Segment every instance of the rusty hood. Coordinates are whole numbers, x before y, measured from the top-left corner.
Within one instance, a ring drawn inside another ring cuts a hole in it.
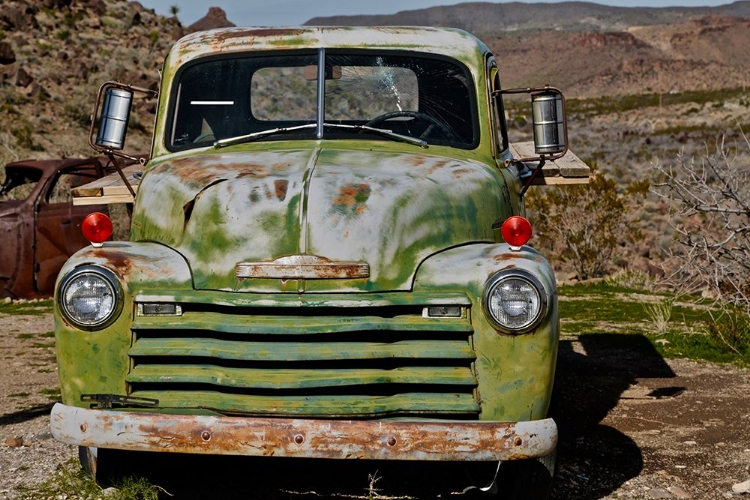
[[[289,291],[286,281],[295,280],[293,291],[316,290],[388,291],[410,289],[415,271],[424,259],[444,249],[478,241],[494,241],[492,214],[503,212],[503,193],[495,186],[504,186],[497,170],[482,163],[415,153],[358,151],[320,147],[314,149],[250,152],[226,152],[171,159],[154,165],[142,179],[133,218],[132,240],[159,242],[177,249],[191,266],[195,289],[262,291]]]

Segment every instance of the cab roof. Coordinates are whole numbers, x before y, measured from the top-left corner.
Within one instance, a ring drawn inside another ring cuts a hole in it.
[[[427,53],[444,55],[464,61],[474,60],[488,52],[486,45],[473,35],[465,31],[452,28],[418,27],[320,27],[238,28],[223,28],[189,34],[178,41],[171,50],[168,62],[169,66],[177,67],[197,58],[212,55],[252,51],[287,50],[333,48],[399,50],[411,50]]]

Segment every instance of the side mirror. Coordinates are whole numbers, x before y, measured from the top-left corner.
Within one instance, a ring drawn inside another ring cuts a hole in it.
[[[549,86],[531,88],[521,88],[497,91],[496,94],[520,94],[525,93],[531,95],[531,102],[535,153],[538,157],[521,159],[522,162],[537,162],[547,160],[554,160],[565,155],[568,150],[567,125],[565,98],[559,89]]]
[[[553,155],[564,154],[567,150],[567,131],[565,109],[562,93],[558,91],[547,90],[531,95],[535,154],[540,155]]]
[[[132,104],[135,92],[142,93],[153,96],[159,95],[156,91],[123,84],[116,82],[110,81],[104,83],[99,89],[96,104],[93,114],[89,137],[89,143],[94,150],[107,155],[116,155],[136,161],[140,160],[120,152],[124,146]],[[97,115],[99,127],[95,134]],[[98,112],[101,106],[101,113]]]
[[[96,138],[95,145],[104,148],[116,150],[123,150],[133,97],[133,92],[127,89],[110,86],[104,92],[103,102],[99,124],[99,128]]]

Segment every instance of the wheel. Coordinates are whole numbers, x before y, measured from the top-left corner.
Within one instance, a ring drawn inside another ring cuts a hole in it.
[[[78,455],[82,470],[88,475],[96,479],[98,449],[94,447],[90,447],[78,446]]]
[[[552,487],[556,464],[556,450],[549,455],[535,459],[506,462],[500,468],[498,480],[498,493],[496,498],[506,500],[541,500],[549,498]]]
[[[378,116],[369,121],[366,125],[370,127],[376,127],[386,121],[399,118],[411,118],[428,124],[426,130],[420,135],[419,139],[424,139],[431,135],[436,128],[440,131],[447,140],[457,142],[459,141],[451,129],[446,124],[423,112],[403,110],[405,111],[395,111],[386,113]]]
[[[93,478],[100,486],[104,487],[111,486],[119,482],[130,470],[127,465],[133,462],[124,456],[127,452],[116,450],[79,446],[78,453],[81,466],[84,472]]]
[[[550,497],[556,466],[556,450],[542,458],[501,462],[492,481],[485,487],[471,487],[464,490],[465,497],[473,499],[514,500],[544,500]]]

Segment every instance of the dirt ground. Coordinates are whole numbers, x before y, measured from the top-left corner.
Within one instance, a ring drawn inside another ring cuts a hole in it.
[[[687,360],[663,360],[642,335],[597,335],[567,335],[562,339],[556,389],[556,417],[560,427],[559,468],[554,490],[554,499],[647,499],[658,498],[697,499],[750,498],[750,493],[732,492],[750,478],[750,371]],[[54,401],[58,399],[51,315],[13,316],[0,314],[0,499],[16,498],[16,485],[33,485],[53,475],[58,465],[76,456],[74,448],[56,442],[49,433],[47,416]],[[259,485],[274,482],[258,472],[251,480],[244,472],[213,476],[200,469],[198,475],[180,474],[177,481],[165,488],[177,498],[220,498],[195,486],[209,481],[213,493],[220,484],[222,498],[231,498],[237,481],[246,489],[251,481],[254,495],[242,494],[242,498],[268,498],[269,491]],[[431,481],[430,477],[417,477],[406,474],[397,479],[373,465],[361,466],[353,472],[329,461],[322,467],[327,473],[353,484],[359,498],[391,496],[388,481]],[[268,484],[279,498],[317,498],[328,497],[304,482],[319,477],[320,471],[312,473],[306,465],[290,464],[283,476],[294,480],[288,484]],[[188,477],[194,478],[189,491],[178,486]]]

